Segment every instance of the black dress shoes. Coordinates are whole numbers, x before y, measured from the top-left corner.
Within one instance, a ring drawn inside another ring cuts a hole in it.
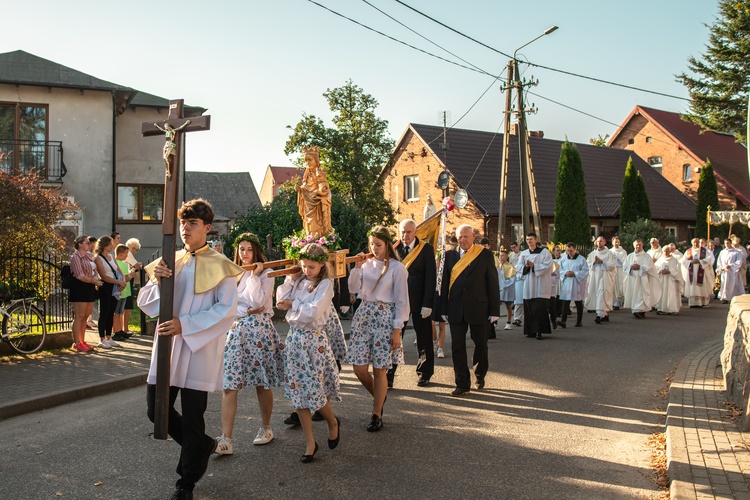
[[[428,378],[422,377],[421,376],[417,382],[417,386],[423,387],[428,385],[430,383],[430,379]]]
[[[578,327],[582,327],[582,323],[580,322],[578,322],[573,326]]]
[[[485,383],[484,379],[477,379],[476,384],[476,388],[479,390],[484,388],[485,384]]]
[[[566,323],[561,321],[558,321],[557,323],[561,328],[566,329]]]
[[[299,426],[300,424],[299,416],[296,412],[292,412],[291,415],[284,420],[284,424],[294,426]]]
[[[381,430],[383,426],[382,419],[378,416],[374,414],[373,414],[371,418],[371,421],[368,425],[366,429],[369,432],[377,432]]]
[[[310,455],[303,454],[300,460],[303,463],[309,463],[313,461],[314,460],[314,456],[317,452],[319,448],[317,443],[316,441],[313,453]]]
[[[541,333],[537,333],[536,335],[536,339],[539,340],[543,340],[543,337]]]
[[[335,417],[337,422],[337,437],[334,439],[328,439],[328,445],[329,449],[334,449],[338,446],[340,438],[340,428],[341,426],[340,421],[338,417]]]
[[[602,322],[602,318],[600,316],[596,316],[595,320],[594,320],[596,324],[600,324]]]
[[[169,500],[193,500],[193,492],[189,490],[181,488],[177,488],[172,495]]]
[[[319,411],[315,411],[312,415],[311,419],[313,420],[311,421],[321,421],[325,420],[325,418]]]
[[[468,388],[460,388],[458,387],[449,394],[454,397],[458,397],[466,395],[470,393],[470,389]]]

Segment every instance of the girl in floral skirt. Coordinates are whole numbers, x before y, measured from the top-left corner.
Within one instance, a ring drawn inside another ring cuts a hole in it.
[[[312,462],[318,447],[313,434],[311,413],[318,410],[328,423],[328,447],[333,450],[339,444],[340,423],[327,399],[331,397],[339,401],[339,378],[334,356],[324,329],[329,317],[333,295],[333,286],[328,265],[328,256],[324,247],[311,243],[301,249],[299,258],[302,272],[289,276],[277,290],[277,308],[287,311],[286,318],[290,328],[283,347],[286,373],[285,394],[291,401],[300,421],[307,443],[305,452],[300,459],[304,463]]]
[[[238,283],[237,321],[228,333],[224,354],[224,376],[222,402],[222,434],[218,439],[216,453],[229,455],[233,454],[232,436],[237,407],[238,390],[254,385],[257,395],[262,424],[252,444],[260,445],[269,443],[274,437],[270,422],[273,406],[273,394],[271,388],[280,386],[283,380],[283,358],[280,346],[280,338],[271,321],[273,313],[273,291],[274,279],[267,276],[269,270],[257,265],[254,270],[243,273]],[[235,264],[247,265],[265,261],[259,238],[253,233],[242,233],[235,241]]]
[[[353,318],[348,353],[348,360],[354,367],[354,372],[362,384],[373,397],[373,408],[371,421],[367,428],[368,432],[377,432],[383,427],[382,415],[387,389],[386,371],[394,364],[403,364],[403,351],[401,345],[401,331],[409,315],[408,282],[408,271],[400,261],[392,243],[391,235],[388,229],[378,225],[369,232],[369,244],[373,257],[365,260],[363,252],[358,255],[362,258],[351,272],[348,282],[350,293],[359,293],[362,301]],[[368,371],[371,363],[373,367],[373,375]]]

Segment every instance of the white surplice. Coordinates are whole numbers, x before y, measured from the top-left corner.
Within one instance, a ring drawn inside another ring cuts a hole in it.
[[[523,286],[522,299],[550,298],[551,286],[551,277],[553,257],[546,248],[542,248],[540,253],[531,253],[528,249],[521,252],[521,255],[516,265],[517,277],[522,277]],[[534,267],[524,276],[523,274],[527,261],[534,262]]]
[[[713,292],[715,276],[713,269],[714,259],[713,252],[704,247],[695,248],[691,247],[684,254],[680,262],[684,269],[683,276],[685,283],[683,295],[689,299],[689,306],[695,307],[707,305]],[[699,283],[699,270],[702,269],[704,273],[702,283]],[[692,260],[697,260],[697,263],[693,263]],[[692,269],[692,278],[690,275]]]
[[[585,300],[588,292],[588,284],[589,268],[588,263],[582,255],[576,253],[575,258],[571,259],[566,255],[560,259],[560,300],[578,301]],[[575,276],[565,276],[569,272],[573,272]]]
[[[661,298],[655,306],[657,310],[667,314],[674,314],[679,312],[682,302],[682,291],[684,287],[681,266],[676,258],[671,255],[667,257],[663,254],[654,265],[658,273],[658,277],[661,287]],[[670,272],[667,274],[662,273],[665,270]]]
[[[624,261],[627,256],[627,251],[621,247],[612,247],[610,251],[615,257],[616,274],[614,284],[614,307],[622,307],[624,300],[624,290],[623,285],[624,279],[624,275],[622,267]]]
[[[585,304],[586,310],[595,310],[607,313],[613,309],[614,287],[616,272],[615,256],[606,247],[603,249],[596,249],[591,252],[587,259],[589,270],[588,293]],[[594,263],[597,256],[602,262]]]
[[[624,307],[630,309],[634,312],[645,312],[650,311],[659,300],[661,296],[661,290],[656,269],[650,255],[646,252],[634,252],[628,255],[623,263],[623,271],[625,274],[624,284],[625,300]],[[640,265],[639,269],[631,268],[636,264]]]
[[[720,300],[731,301],[732,297],[744,294],[744,289],[740,275],[744,260],[743,254],[735,248],[725,248],[719,254],[717,262],[716,271],[719,275],[721,280],[721,285],[719,295]]]

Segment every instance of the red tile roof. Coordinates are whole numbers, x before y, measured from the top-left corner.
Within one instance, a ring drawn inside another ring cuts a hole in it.
[[[670,112],[637,105],[631,116],[639,113],[674,139],[680,147],[693,156],[701,165],[705,165],[706,158],[710,160],[716,176],[725,182],[729,191],[737,196],[746,205],[750,205],[750,181],[748,177],[748,160],[746,147],[742,143],[737,143],[732,135],[708,131],[701,133],[701,127],[696,124],[682,120],[679,113]],[[616,134],[629,122],[630,116],[618,130]]]
[[[285,167],[269,166],[274,180],[274,184],[281,184],[290,180],[296,176],[301,176],[301,170],[294,167]]]

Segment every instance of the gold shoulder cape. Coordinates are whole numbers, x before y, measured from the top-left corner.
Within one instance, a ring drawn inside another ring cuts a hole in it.
[[[478,256],[484,248],[482,246],[474,244],[465,254],[462,258],[460,258],[451,271],[450,281],[449,286],[449,291],[452,286],[457,278]]]
[[[195,251],[194,255],[196,260],[195,267],[194,294],[202,294],[216,287],[226,277],[235,277],[243,273],[243,269],[232,262],[224,256],[207,246],[205,246]],[[176,273],[189,262],[193,255],[184,249],[176,252],[175,257],[175,261]],[[160,260],[156,260],[144,268],[150,277],[153,275],[153,271]]]

